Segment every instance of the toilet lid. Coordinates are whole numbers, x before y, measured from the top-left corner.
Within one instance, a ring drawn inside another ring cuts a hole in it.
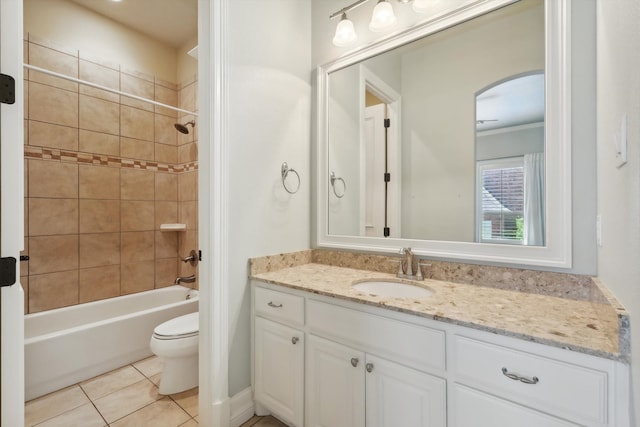
[[[198,334],[199,327],[198,312],[188,314],[167,321],[157,326],[154,330],[154,335],[165,338],[170,337],[178,337],[193,336]]]

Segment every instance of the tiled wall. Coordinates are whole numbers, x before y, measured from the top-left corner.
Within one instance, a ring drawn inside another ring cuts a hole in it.
[[[21,263],[21,279],[27,297],[25,312],[30,313],[147,290],[172,284],[178,274],[193,274],[194,268],[183,263],[178,259],[197,247],[197,154],[196,133],[181,135],[174,128],[175,121],[192,118],[158,106],[29,70],[25,72],[25,253],[31,260]],[[92,58],[80,52],[29,36],[25,43],[25,62],[43,68],[194,112],[197,79],[178,85]],[[160,223],[187,222],[187,232],[160,232]]]

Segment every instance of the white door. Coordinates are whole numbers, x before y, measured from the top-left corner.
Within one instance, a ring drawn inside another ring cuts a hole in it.
[[[304,334],[300,331],[256,316],[255,321],[255,400],[280,417],[286,420],[291,427],[303,427],[304,395]]]
[[[12,76],[16,79],[16,100],[14,104],[0,104],[0,256],[18,258],[23,244],[23,115],[23,57],[22,0],[0,0],[0,72]],[[24,295],[18,279],[16,285],[0,288],[0,385],[1,389],[0,426],[5,427],[22,427],[24,422]],[[16,277],[19,279],[19,263],[16,263]]]
[[[366,427],[446,427],[446,384],[445,380],[427,374],[371,355],[367,355],[366,364]]]
[[[361,190],[363,207],[363,221],[361,225],[361,234],[370,237],[382,237],[385,225],[385,184],[384,179],[386,154],[384,121],[385,117],[385,104],[378,104],[366,108],[363,127],[364,132],[363,171],[364,176],[362,180],[363,186]]]
[[[364,353],[336,343],[311,335],[307,338],[306,359],[306,427],[365,427],[365,387],[364,368],[365,358]]]

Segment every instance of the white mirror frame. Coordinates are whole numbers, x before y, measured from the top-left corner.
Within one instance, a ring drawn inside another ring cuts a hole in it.
[[[359,62],[393,48],[399,46],[515,2],[515,0],[479,0],[439,18],[415,26],[403,32],[372,44],[327,64],[318,67],[317,78],[318,101],[317,154],[317,204],[316,245],[320,247],[379,253],[398,253],[400,248],[411,247],[417,255],[434,258],[549,267],[567,269],[572,266],[571,104],[571,0],[545,0],[545,128],[546,246],[524,246],[481,243],[333,235],[329,235],[328,200],[329,193],[328,138],[328,77],[330,73]]]

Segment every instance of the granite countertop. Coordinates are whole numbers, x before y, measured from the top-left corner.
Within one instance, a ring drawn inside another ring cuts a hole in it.
[[[429,279],[420,282],[401,280],[415,285],[429,288],[434,293],[426,298],[410,299],[374,296],[351,288],[353,282],[371,279],[399,280],[392,274],[309,262],[266,272],[254,272],[250,277],[256,280],[322,295],[384,308],[440,321],[473,328],[615,360],[628,361],[628,354],[619,352],[620,330],[616,316],[603,316],[598,311],[606,307],[601,304],[596,306],[591,302],[544,295]]]

